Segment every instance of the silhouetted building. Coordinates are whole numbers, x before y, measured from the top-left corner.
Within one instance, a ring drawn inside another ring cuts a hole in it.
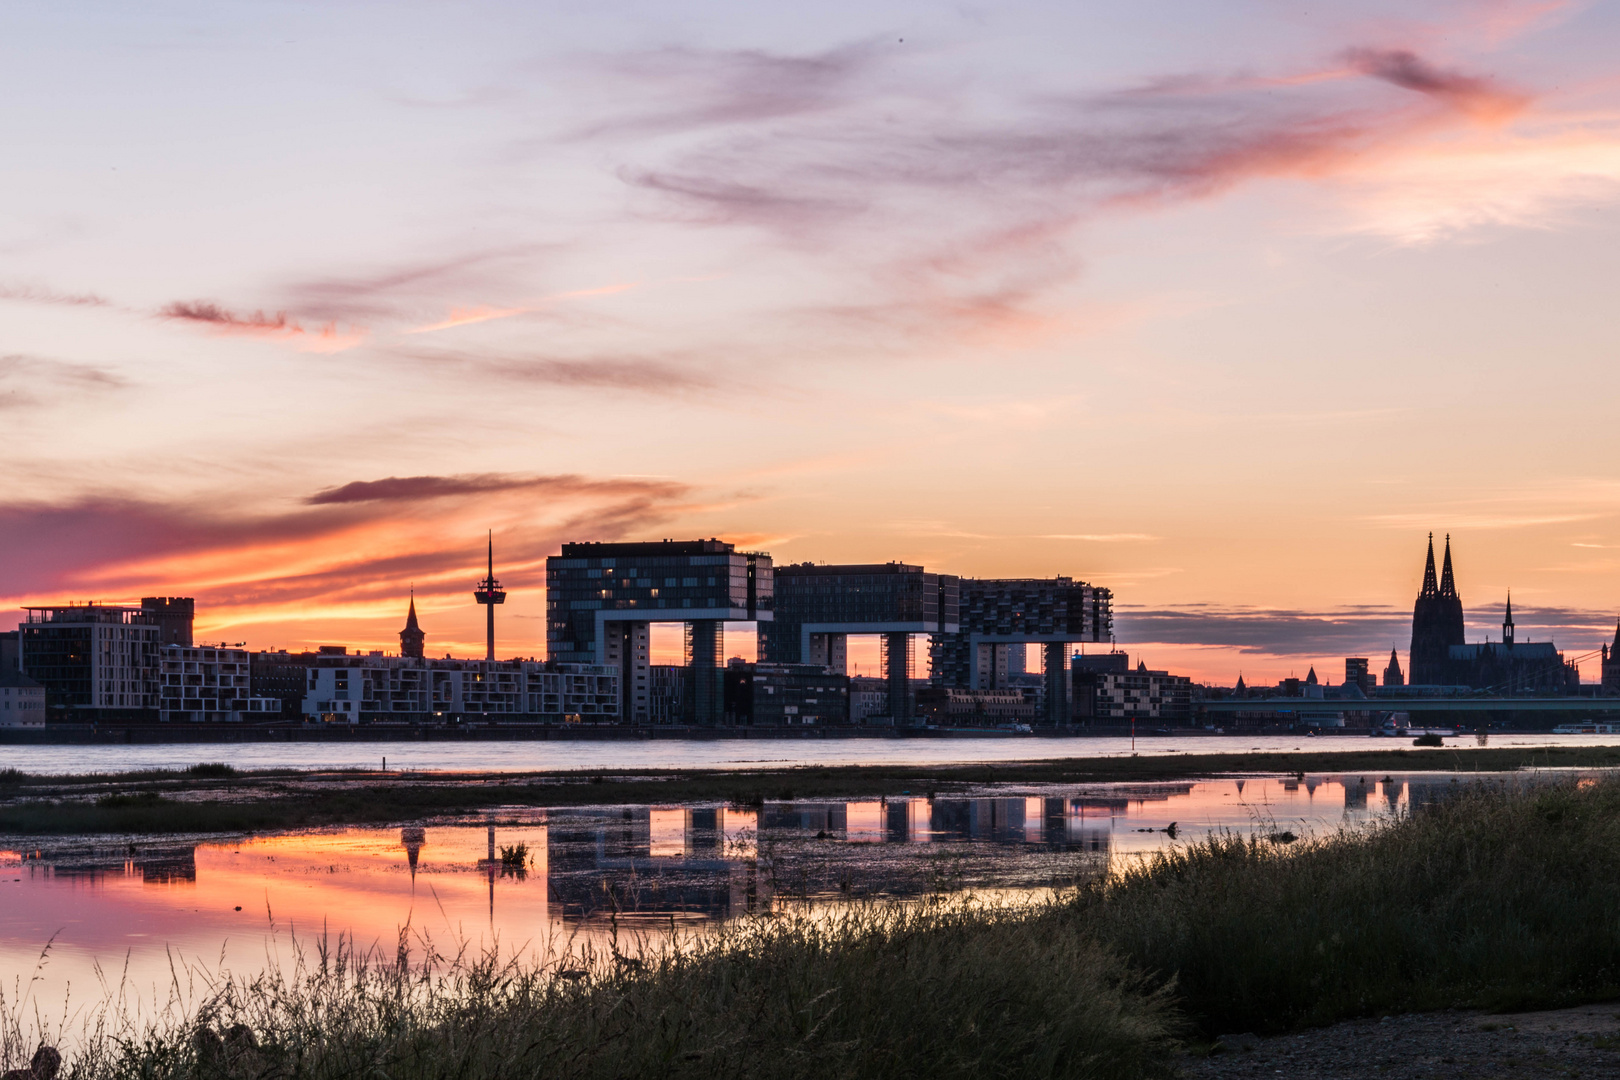
[[[1043,645],[1045,723],[1068,723],[1070,716],[1067,657],[1071,643],[1112,641],[1111,591],[1066,577],[1047,579],[960,579],[959,632],[936,634],[931,641],[932,681],[935,686],[980,690],[1007,690],[1012,674],[1008,646],[1038,643]]]
[[[278,720],[295,722],[302,719],[302,703],[307,690],[309,669],[316,666],[318,653],[309,652],[295,653],[262,651],[249,655],[251,696],[261,698],[274,698],[280,703]]]
[[[1134,670],[1129,668],[1127,653],[1115,653],[1073,658],[1074,716],[1082,722],[1117,723],[1135,721],[1154,721],[1165,724],[1186,724],[1191,722],[1191,679],[1161,671],[1149,671],[1141,661]]]
[[[681,665],[650,665],[648,669],[648,689],[647,702],[649,722],[655,724],[678,724],[683,722],[686,704],[685,685],[686,668]]]
[[[1446,682],[1502,694],[1534,692],[1551,693],[1578,693],[1580,685],[1578,667],[1566,662],[1554,643],[1517,642],[1509,597],[1504,614],[1502,643],[1453,645],[1449,648],[1445,672]]]
[[[1037,717],[1039,706],[1033,698],[1017,690],[975,690],[930,686],[918,692],[917,700],[918,712],[928,723],[944,726],[971,727],[990,727],[1012,723],[1031,723]]]
[[[1396,650],[1392,648],[1390,660],[1384,671],[1383,680],[1383,685],[1387,687],[1405,686],[1405,679],[1398,658]]]
[[[1466,644],[1463,608],[1455,586],[1449,540],[1447,535],[1442,576],[1437,581],[1431,533],[1429,540],[1423,583],[1414,607],[1412,638],[1409,653],[1410,677],[1412,684],[1441,684],[1445,682],[1450,648]]]
[[[761,726],[798,725],[846,725],[849,720],[849,678],[819,665],[752,663],[733,662],[725,671],[726,712],[728,721],[737,724]]]
[[[19,631],[0,632],[0,672],[19,670]]]
[[[1345,683],[1355,685],[1361,688],[1364,693],[1371,694],[1376,684],[1376,676],[1371,672],[1369,660],[1365,658],[1345,658]]]
[[[726,621],[769,622],[773,617],[774,576],[769,554],[737,552],[731,544],[713,539],[640,543],[567,543],[547,561],[547,645],[549,658],[555,662],[614,666],[621,674],[623,720],[649,723],[650,623],[677,622],[686,623],[687,692],[690,722],[714,726],[724,719],[723,626]]]
[[[919,566],[893,562],[884,564],[819,565],[804,563],[775,568],[774,621],[760,627],[760,656],[768,662],[817,664],[839,674],[845,673],[848,635],[881,634],[889,715],[900,725],[912,718],[910,679],[913,634],[953,633],[957,628],[958,578],[930,572]]]
[[[486,578],[477,583],[474,594],[476,602],[486,608],[487,631],[486,662],[495,662],[496,656],[494,611],[497,605],[505,604],[506,594],[493,574],[492,531],[488,537],[488,570]]]
[[[401,648],[401,657],[423,659],[425,648],[425,634],[420,628],[414,604],[414,590],[411,597],[405,626],[399,633]]]
[[[159,626],[159,644],[189,646],[194,645],[193,634],[195,602],[191,597],[146,597],[141,599],[141,608],[153,624]]]
[[[1620,623],[1618,623],[1613,645],[1608,644],[1602,645],[1601,674],[1601,691],[1606,695],[1620,695]]]

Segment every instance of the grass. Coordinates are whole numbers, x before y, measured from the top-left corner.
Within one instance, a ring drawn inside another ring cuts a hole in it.
[[[969,765],[808,767],[739,772],[713,770],[408,776],[362,772],[237,772],[224,764],[206,764],[184,771],[152,771],[111,776],[54,777],[0,772],[0,834],[31,835],[90,833],[230,833],[342,824],[398,821],[474,812],[493,806],[555,806],[677,802],[717,802],[756,806],[771,800],[919,795],[983,785],[1154,781],[1233,773],[1368,772],[1417,771],[1496,772],[1530,767],[1620,767],[1620,746],[1507,749],[1448,747],[1424,750],[1396,748],[1352,752],[1272,753],[1099,758]],[[157,793],[157,802],[105,802],[105,796]]]
[[[1553,1007],[1620,995],[1620,781],[1526,787],[1521,784],[1464,785],[1456,796],[1387,827],[1303,839],[1285,846],[1263,838],[1229,835],[1167,850],[1089,890],[1076,901],[1095,933],[1139,968],[1174,980],[1182,1004],[1205,1031],[1282,1030],[1360,1015],[1461,1006],[1494,1009]]]
[[[1379,1013],[1452,1007],[1519,1010],[1620,996],[1620,780],[1459,784],[1457,794],[1383,826],[1279,843],[1259,833],[1179,845],[1072,892],[1018,909],[936,898],[914,905],[853,905],[749,918],[643,952],[571,953],[518,964],[468,956],[404,960],[324,953],[291,975],[223,980],[202,1007],[138,1028],[104,1020],[73,1068],[85,1080],[158,1080],[250,1076],[428,1078],[757,1077],[1151,1077],[1168,1073],[1178,1035],[1290,1029]],[[0,1046],[13,1065],[33,1049],[16,1029]]]
[[[503,963],[490,956],[431,958],[413,965],[323,950],[291,974],[222,981],[201,1007],[132,1032],[100,1019],[94,1030],[115,1032],[78,1055],[74,1077],[116,1080],[193,1080],[211,1077],[293,1076],[310,1080],[533,1077],[821,1080],[825,1078],[1139,1078],[1167,1076],[1179,1024],[1166,994],[1147,991],[1122,962],[1083,934],[1051,932],[1067,915],[1053,907],[1038,915],[957,900],[908,907],[855,907],[836,913],[746,919],[632,959],[620,953],[570,953],[527,963]],[[17,1038],[19,1054],[33,1049]]]

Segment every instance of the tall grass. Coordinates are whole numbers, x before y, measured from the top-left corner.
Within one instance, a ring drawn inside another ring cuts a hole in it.
[[[217,979],[196,1007],[172,1007],[152,1022],[97,1016],[71,1074],[88,1080],[175,1080],[216,1077],[383,1078],[671,1078],[1149,1077],[1166,1073],[1176,1038],[1193,1030],[1283,1029],[1376,1012],[1452,1006],[1521,1007],[1620,996],[1620,781],[1532,787],[1460,785],[1456,796],[1384,825],[1288,843],[1230,834],[1175,847],[1070,894],[1018,909],[937,898],[914,905],[855,905],[753,917],[644,948],[574,949],[520,963],[485,955],[383,956],[320,948],[287,971]],[[20,1064],[32,1049],[16,1022],[0,1035],[0,1064]]]
[[[1166,994],[1147,991],[1117,958],[1080,933],[1059,931],[1067,910],[987,908],[965,901],[937,901],[918,906],[872,906],[743,920],[636,954],[572,952],[540,961],[502,962],[492,953],[427,958],[415,963],[320,949],[286,974],[271,971],[250,979],[223,978],[197,1009],[176,1011],[141,1032],[117,1036],[82,1056],[74,1076],[158,1080],[277,1075],[320,1080],[357,1077],[418,1078],[785,1078],[1128,1078],[1166,1075],[1178,1023]]]
[[[1226,835],[1164,851],[1088,890],[1076,901],[1087,925],[1140,969],[1174,978],[1182,1003],[1206,1030],[1283,1029],[1376,1012],[1466,1005],[1489,1008],[1548,1006],[1620,995],[1620,781],[1534,787],[1462,785],[1456,795],[1388,825],[1280,845],[1259,837]]]

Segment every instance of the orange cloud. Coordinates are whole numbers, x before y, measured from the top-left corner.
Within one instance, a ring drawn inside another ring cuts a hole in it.
[[[468,325],[503,319],[526,313],[532,309],[522,307],[500,308],[480,306],[466,309],[453,309],[447,319],[434,323],[409,329],[407,333],[416,334],[433,332]]]

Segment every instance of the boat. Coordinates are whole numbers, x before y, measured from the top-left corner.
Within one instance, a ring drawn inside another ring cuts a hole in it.
[[[1560,724],[1551,729],[1553,734],[1596,734],[1605,735],[1620,734],[1620,722],[1587,720],[1579,722]]]

